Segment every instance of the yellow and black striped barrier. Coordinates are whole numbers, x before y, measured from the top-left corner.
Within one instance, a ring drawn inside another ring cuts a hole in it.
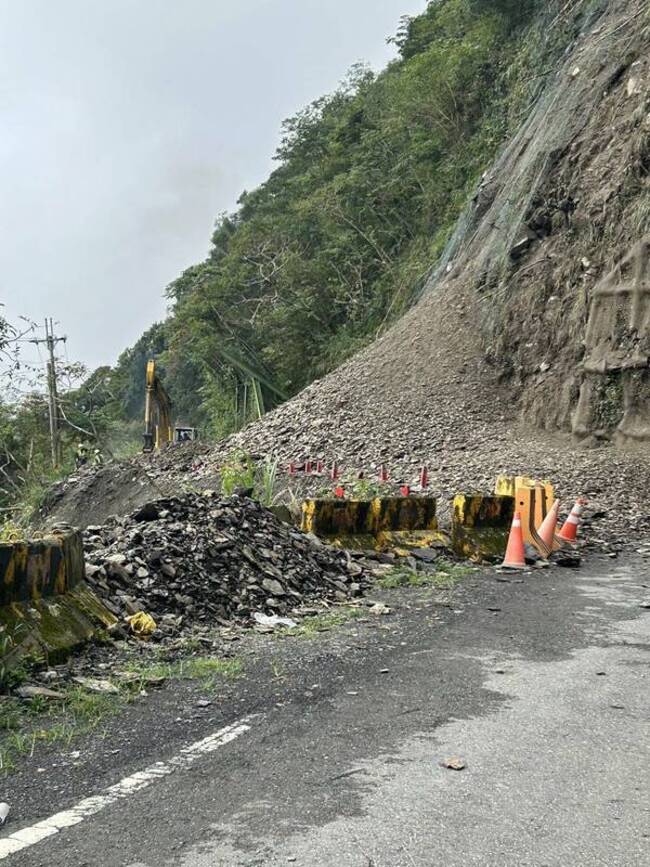
[[[439,530],[436,512],[436,499],[429,497],[378,497],[370,500],[322,499],[310,499],[303,503],[301,528],[339,546],[354,549],[391,549],[421,547],[430,547],[447,539]]]
[[[451,539],[454,552],[460,556],[475,561],[495,561],[503,558],[514,513],[515,499],[511,496],[472,494],[457,494],[453,502]]]

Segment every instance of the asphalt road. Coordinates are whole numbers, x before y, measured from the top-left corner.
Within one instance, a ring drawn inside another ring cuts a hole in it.
[[[649,658],[650,612],[640,606],[650,598],[649,562],[598,560],[578,571],[557,569],[498,582],[490,572],[468,579],[448,602],[425,590],[399,590],[388,595],[394,614],[347,626],[311,641],[263,642],[249,653],[245,678],[223,689],[218,702],[198,711],[195,692],[179,687],[159,694],[116,721],[101,742],[88,742],[82,751],[86,759],[68,766],[54,758],[38,772],[30,765],[14,779],[17,818],[0,833],[1,839],[42,820],[159,761],[166,770],[124,785],[122,794],[79,822],[7,858],[12,867],[162,867],[246,867],[289,864],[340,867],[417,867],[481,865],[488,867],[634,867],[650,863]],[[227,742],[201,740],[237,722],[242,724]],[[464,770],[451,770],[440,764],[452,757],[462,758]],[[182,748],[199,740],[204,745],[182,754]]]

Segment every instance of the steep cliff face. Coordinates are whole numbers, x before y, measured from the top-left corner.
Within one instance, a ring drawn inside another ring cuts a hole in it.
[[[471,307],[479,327],[486,356],[520,405],[523,419],[542,428],[572,430],[577,434],[633,440],[648,439],[649,324],[648,241],[650,230],[650,75],[648,52],[650,39],[648,3],[617,0],[595,6],[584,16],[582,33],[554,72],[525,124],[485,178],[449,250],[451,274],[446,286],[432,284],[429,291],[444,293],[459,284],[474,302]]]

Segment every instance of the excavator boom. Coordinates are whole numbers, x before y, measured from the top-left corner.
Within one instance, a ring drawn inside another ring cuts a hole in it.
[[[155,360],[149,360],[146,367],[145,394],[145,425],[143,451],[148,452],[162,447],[172,441],[171,401],[156,373]]]

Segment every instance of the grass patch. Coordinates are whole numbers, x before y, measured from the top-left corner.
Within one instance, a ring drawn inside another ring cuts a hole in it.
[[[304,618],[297,627],[291,629],[287,628],[276,630],[274,636],[283,637],[287,636],[305,638],[313,638],[319,633],[329,631],[364,615],[364,609],[348,606],[325,612],[321,614]]]
[[[117,714],[126,703],[135,696],[127,696],[123,694],[100,694],[90,693],[80,687],[67,687],[61,690],[64,698],[59,701],[37,697],[28,702],[5,698],[1,707],[0,736],[0,774],[14,770],[18,759],[23,756],[32,756],[37,748],[42,745],[57,744],[68,747],[73,739],[93,731],[108,718]]]
[[[95,731],[139,697],[147,686],[161,680],[198,680],[205,689],[214,688],[220,680],[237,678],[244,667],[239,659],[221,659],[209,657],[190,657],[179,661],[146,665],[131,663],[124,666],[125,677],[115,676],[112,681],[119,688],[119,693],[96,693],[79,686],[54,687],[64,695],[61,701],[36,697],[27,702],[5,697],[0,699],[0,775],[14,771],[21,756],[32,756],[40,745],[58,744],[67,748],[74,739]]]
[[[383,589],[395,589],[399,587],[431,587],[437,589],[452,589],[459,580],[472,572],[472,567],[463,564],[455,563],[442,559],[435,563],[436,571],[418,572],[404,565],[397,565],[389,570],[376,581],[377,586]]]
[[[131,663],[126,666],[125,670],[139,675],[143,687],[149,682],[161,678],[172,680],[201,680],[206,687],[215,686],[220,679],[233,679],[238,677],[242,674],[243,668],[242,660],[236,658],[226,659],[211,657],[188,657],[190,658],[169,662],[160,662],[149,665]]]

